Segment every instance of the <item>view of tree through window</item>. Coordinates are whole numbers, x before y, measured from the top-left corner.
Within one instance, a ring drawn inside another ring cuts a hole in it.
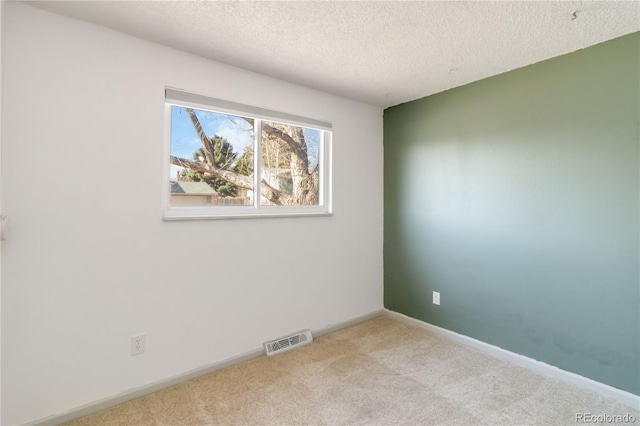
[[[170,176],[169,206],[318,206],[320,199],[320,164],[322,131],[289,124],[261,120],[173,105],[171,109]],[[258,191],[254,174],[256,166],[260,177]],[[256,165],[255,152],[260,152],[260,161]],[[256,138],[256,126],[260,132],[260,137]]]
[[[319,167],[318,160],[320,131],[281,123],[262,121],[261,159],[261,177],[262,193],[268,193],[273,188],[277,188],[281,192],[282,204],[293,205],[317,205],[319,194]],[[263,197],[261,205],[269,205],[273,203],[269,197]]]

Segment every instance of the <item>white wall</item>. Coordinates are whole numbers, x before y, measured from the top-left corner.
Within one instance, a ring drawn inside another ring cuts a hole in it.
[[[2,116],[1,112],[2,100],[2,74],[3,52],[3,39],[4,27],[3,23],[4,19],[4,8],[5,2],[0,0],[0,153],[1,151],[2,129],[1,120]],[[2,346],[1,331],[2,327],[1,316],[1,307],[0,309],[0,384],[2,381],[1,367],[2,353]],[[0,419],[2,419],[2,407],[1,400],[2,402],[1,386],[0,387]],[[0,296],[1,294],[1,275],[1,242],[0,245]],[[1,306],[1,295],[0,297],[0,308]],[[0,156],[0,166],[1,164],[1,154]],[[0,177],[1,175],[1,165],[0,167]],[[1,178],[0,180],[0,189],[1,187]],[[2,211],[0,206],[0,215]],[[1,198],[1,190],[0,192],[0,200]],[[1,201],[0,204],[1,207]]]
[[[11,238],[2,247],[2,424],[26,422],[258,348],[267,339],[304,328],[316,328],[382,309],[382,110],[245,71],[15,3],[6,4],[3,97],[2,184],[3,210],[12,220]],[[162,222],[163,108],[165,84],[198,93],[333,122],[334,128],[334,213],[333,217]],[[129,356],[129,335],[147,332],[147,354],[134,357]]]

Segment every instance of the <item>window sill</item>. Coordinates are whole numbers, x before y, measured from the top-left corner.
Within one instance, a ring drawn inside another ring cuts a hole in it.
[[[214,208],[205,209],[201,208],[191,208],[190,207],[165,209],[163,216],[163,221],[205,220],[232,219],[265,218],[287,218],[304,217],[333,216],[332,212],[325,208],[316,206],[310,207],[301,207],[287,207],[284,209],[281,207],[265,207],[258,209],[251,207],[232,209],[226,207],[222,209]]]

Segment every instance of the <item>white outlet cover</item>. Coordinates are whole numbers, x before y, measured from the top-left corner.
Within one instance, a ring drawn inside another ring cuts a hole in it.
[[[433,294],[433,304],[438,305],[440,305],[440,293],[434,291]]]
[[[131,336],[131,354],[132,356],[144,353],[146,350],[146,334],[139,334]]]

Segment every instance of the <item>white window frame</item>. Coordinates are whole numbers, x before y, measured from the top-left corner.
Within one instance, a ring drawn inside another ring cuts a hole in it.
[[[331,161],[332,127],[331,123],[237,103],[230,101],[198,95],[178,89],[166,87],[165,92],[165,110],[163,188],[163,220],[225,219],[261,217],[325,216],[332,215],[331,178]],[[170,197],[169,184],[170,180],[171,130],[171,106],[179,106],[255,119],[254,129],[259,129],[262,121],[272,121],[295,125],[320,131],[319,152],[319,204],[312,206],[261,206],[260,184],[261,152],[260,146],[261,131],[255,131],[254,168],[254,193],[252,206],[170,206]]]

